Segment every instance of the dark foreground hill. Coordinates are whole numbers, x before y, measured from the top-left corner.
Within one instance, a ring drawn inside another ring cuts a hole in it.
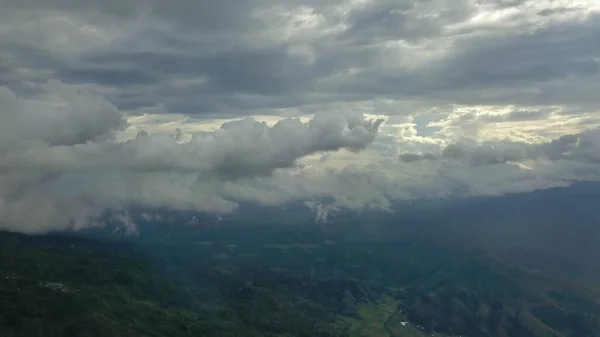
[[[184,294],[158,275],[155,270],[137,256],[133,250],[123,246],[82,239],[54,237],[34,237],[5,233],[0,233],[0,336],[185,336],[190,331],[201,332],[200,321],[193,313],[185,310],[186,300]]]

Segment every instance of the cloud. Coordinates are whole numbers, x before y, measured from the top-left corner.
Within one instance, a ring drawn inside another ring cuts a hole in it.
[[[55,81],[50,81],[41,87],[47,91],[47,100],[32,100],[22,99],[6,87],[0,87],[0,98],[2,113],[0,127],[0,151],[5,151],[24,142],[41,141],[51,146],[58,145],[73,145],[98,140],[104,137],[110,137],[110,134],[124,129],[126,123],[124,118],[112,104],[101,97],[95,96],[89,93],[69,87]]]
[[[96,212],[112,207],[125,208],[137,204],[178,208],[182,207],[210,211],[227,211],[235,207],[235,203],[218,195],[199,198],[199,194],[218,189],[223,182],[271,175],[275,169],[293,168],[299,159],[315,153],[345,149],[357,153],[372,143],[383,120],[367,121],[361,113],[317,114],[306,124],[295,118],[282,119],[272,126],[248,118],[224,123],[219,130],[195,135],[185,143],[171,135],[139,133],[133,140],[117,141],[114,134],[124,128],[125,119],[112,104],[79,88],[52,81],[45,86],[47,101],[23,99],[4,87],[0,96],[2,135],[5,139],[0,154],[0,173],[3,182],[2,187],[3,220],[11,226],[19,226],[28,221],[27,209],[43,208],[46,216],[30,226],[48,228],[69,226],[71,209],[81,209],[78,221],[86,221],[80,216],[89,216],[85,206]]]
[[[102,225],[97,218],[109,209],[121,214],[110,221],[122,221],[123,228],[130,231],[136,228],[126,212],[133,207],[196,211],[222,214],[234,211],[241,201],[263,205],[280,205],[294,201],[308,201],[307,207],[314,210],[320,222],[341,209],[359,210],[370,208],[393,210],[397,201],[427,198],[444,198],[472,195],[498,195],[564,185],[578,180],[599,180],[600,131],[592,129],[539,142],[504,140],[449,139],[418,136],[419,132],[405,132],[402,138],[392,137],[383,130],[392,131],[379,119],[369,119],[359,113],[319,113],[310,119],[282,118],[265,122],[249,119],[239,119],[222,123],[218,128],[209,122],[206,131],[183,117],[186,122],[176,123],[176,116],[152,117],[138,116],[127,118],[105,100],[80,88],[56,82],[44,86],[45,94],[36,99],[22,98],[7,90],[0,105],[7,109],[0,116],[0,125],[14,131],[0,153],[0,212],[4,229],[26,232],[37,232]],[[120,139],[126,124],[139,134],[131,138]],[[416,123],[412,118],[394,118],[395,126]],[[37,121],[63,127],[52,129],[36,126]],[[77,118],[64,118],[77,109],[82,109]],[[503,118],[504,123],[515,123],[509,118]],[[180,129],[181,124],[189,126],[185,132]],[[418,152],[407,152],[406,149],[422,149]],[[139,130],[140,125],[154,128]],[[399,149],[398,156],[389,156]],[[388,147],[393,150],[377,152]]]
[[[53,79],[72,84],[94,84],[111,93],[104,96],[120,109],[131,110],[162,104],[169,111],[200,115],[253,115],[258,109],[278,115],[281,109],[299,109],[320,104],[357,103],[378,99],[396,100],[398,105],[409,99],[431,107],[439,104],[503,104],[507,102],[532,105],[545,104],[596,106],[594,92],[587,89],[598,84],[598,48],[594,38],[598,35],[600,8],[594,0],[566,1],[425,1],[365,1],[335,0],[306,2],[261,0],[241,5],[237,2],[183,1],[177,6],[165,5],[162,1],[143,0],[120,3],[109,1],[83,5],[75,1],[50,0],[46,1],[4,1],[0,18],[7,28],[0,30],[0,82],[21,91],[22,80],[40,83]]]
[[[121,210],[133,205],[213,212],[232,212],[240,201],[274,205],[296,200],[321,202],[314,210],[392,208],[397,200],[464,195],[492,195],[562,185],[574,180],[598,180],[598,111],[600,7],[595,0],[489,0],[369,1],[335,0],[180,1],[176,6],[159,0],[103,1],[88,3],[72,0],[7,0],[0,3],[0,205],[2,228],[31,232],[86,226],[107,208]]]
[[[428,153],[423,153],[425,154],[419,153],[411,153],[405,152],[407,153],[403,153],[399,154],[399,158],[402,162],[409,163],[416,162],[422,160],[435,160],[436,158],[434,154]]]
[[[42,134],[32,134],[29,139],[36,142],[24,151],[10,152],[4,155],[0,167],[0,171],[40,171],[65,172],[87,170],[112,170],[149,172],[156,171],[169,171],[212,174],[229,178],[269,174],[273,169],[292,167],[298,158],[322,151],[332,151],[344,148],[358,152],[373,141],[378,128],[383,120],[366,121],[361,114],[349,113],[345,114],[318,114],[306,125],[298,119],[283,119],[270,128],[266,123],[245,119],[224,123],[219,131],[194,137],[183,145],[168,136],[150,136],[141,134],[134,139],[122,143],[110,142],[85,142],[94,140],[93,128],[102,127],[97,118],[101,114],[79,115],[68,120],[76,126],[64,125],[63,115],[56,121],[49,115]],[[19,109],[27,105],[19,106],[11,101],[20,99],[13,95],[8,95],[9,101],[7,107],[14,105],[17,110],[8,114],[24,115]],[[3,125],[8,129],[18,130],[21,123],[14,123],[12,118],[3,119]],[[45,118],[45,113],[39,113],[40,117],[34,114],[29,118]],[[55,124],[63,128],[57,130],[46,127]],[[116,131],[99,129],[103,132]]]
[[[478,166],[525,162],[532,160],[569,161],[595,164],[600,162],[600,156],[598,151],[600,147],[600,128],[585,131],[579,134],[568,134],[544,143],[534,144],[516,141],[486,141],[478,142],[472,139],[463,139],[450,143],[443,147],[438,155],[431,153],[413,153],[407,152],[399,154],[399,160],[406,163],[421,161],[447,160],[454,161],[473,166]]]

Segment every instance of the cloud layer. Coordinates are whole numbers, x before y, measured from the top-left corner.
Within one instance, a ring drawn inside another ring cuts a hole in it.
[[[600,100],[596,91],[600,84],[600,6],[596,0],[418,0],[236,1],[180,0],[176,4],[155,0],[81,2],[73,0],[4,0],[0,4],[0,228],[29,232],[88,226],[105,210],[140,206],[230,213],[240,201],[272,205],[303,199],[319,216],[343,207],[360,210],[365,207],[392,208],[396,200],[465,195],[491,195],[532,190],[600,178]]]
[[[232,210],[236,205],[214,189],[227,182],[271,175],[274,170],[295,167],[298,159],[315,153],[343,149],[358,152],[372,143],[383,119],[368,121],[359,113],[331,114],[317,114],[306,124],[295,118],[282,119],[272,126],[249,118],[223,123],[219,130],[193,136],[186,142],[169,135],[150,135],[142,131],[132,140],[116,141],[115,134],[127,125],[124,116],[110,103],[102,98],[57,82],[51,82],[43,86],[47,101],[20,98],[8,89],[3,88],[0,103],[3,110],[0,116],[4,139],[0,156],[1,195],[0,212],[3,216],[2,222],[15,229],[24,230],[28,228],[58,229],[73,226],[85,226],[107,208],[126,209],[133,205],[165,206],[181,209],[223,212]]]
[[[175,7],[163,1],[145,0],[122,2],[111,0],[86,4],[68,0],[28,1],[7,1],[2,2],[0,38],[0,83],[19,91],[28,91],[23,81],[44,82],[50,77],[66,83],[91,85],[121,109],[130,110],[161,104],[169,111],[199,115],[227,115],[252,114],[259,110],[275,113],[283,109],[304,113],[340,102],[368,102],[377,97],[402,102],[416,100],[429,107],[441,104],[566,104],[598,108],[594,87],[599,83],[599,60],[600,6],[595,0],[521,0],[505,2],[484,0],[372,1],[330,0],[326,1],[260,0],[242,5],[235,1],[182,0]]]

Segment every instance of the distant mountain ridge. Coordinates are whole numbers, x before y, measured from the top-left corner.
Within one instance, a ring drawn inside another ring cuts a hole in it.
[[[314,213],[301,203],[293,203],[283,207],[260,207],[245,203],[233,214],[219,215],[194,212],[171,212],[167,210],[134,210],[130,213],[139,230],[139,235],[127,238],[136,241],[161,241],[168,237],[173,242],[190,240],[190,232],[204,231],[204,235],[215,232],[210,230],[221,226],[244,229],[260,227],[270,231],[269,227],[295,226],[299,228],[319,228],[330,233],[330,240],[394,240],[399,236],[413,235],[430,237],[461,248],[481,250],[494,253],[522,267],[543,271],[554,275],[596,279],[600,270],[600,242],[600,183],[590,182],[579,182],[567,187],[559,187],[530,192],[490,197],[471,197],[447,199],[419,200],[394,204],[394,212],[370,210],[358,211],[340,211],[325,224],[314,223]],[[82,234],[109,238],[122,234],[116,222],[106,228],[87,230]],[[159,217],[148,221],[148,214]]]

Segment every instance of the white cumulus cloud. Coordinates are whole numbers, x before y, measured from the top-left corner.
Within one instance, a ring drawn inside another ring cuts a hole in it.
[[[360,113],[317,114],[305,124],[296,118],[282,119],[272,126],[247,118],[224,123],[217,131],[194,135],[188,142],[181,142],[171,135],[140,133],[133,139],[118,142],[114,135],[125,127],[125,117],[109,102],[82,89],[51,81],[43,87],[45,93],[38,99],[24,99],[3,87],[0,92],[0,122],[3,140],[0,155],[0,220],[4,228],[26,231],[34,231],[88,226],[106,208],[123,209],[134,205],[149,206],[164,206],[176,209],[223,212],[235,209],[235,195],[224,195],[224,184],[229,181],[270,176],[274,170],[294,167],[299,159],[314,153],[344,149],[357,153],[373,142],[382,120],[368,120]]]

